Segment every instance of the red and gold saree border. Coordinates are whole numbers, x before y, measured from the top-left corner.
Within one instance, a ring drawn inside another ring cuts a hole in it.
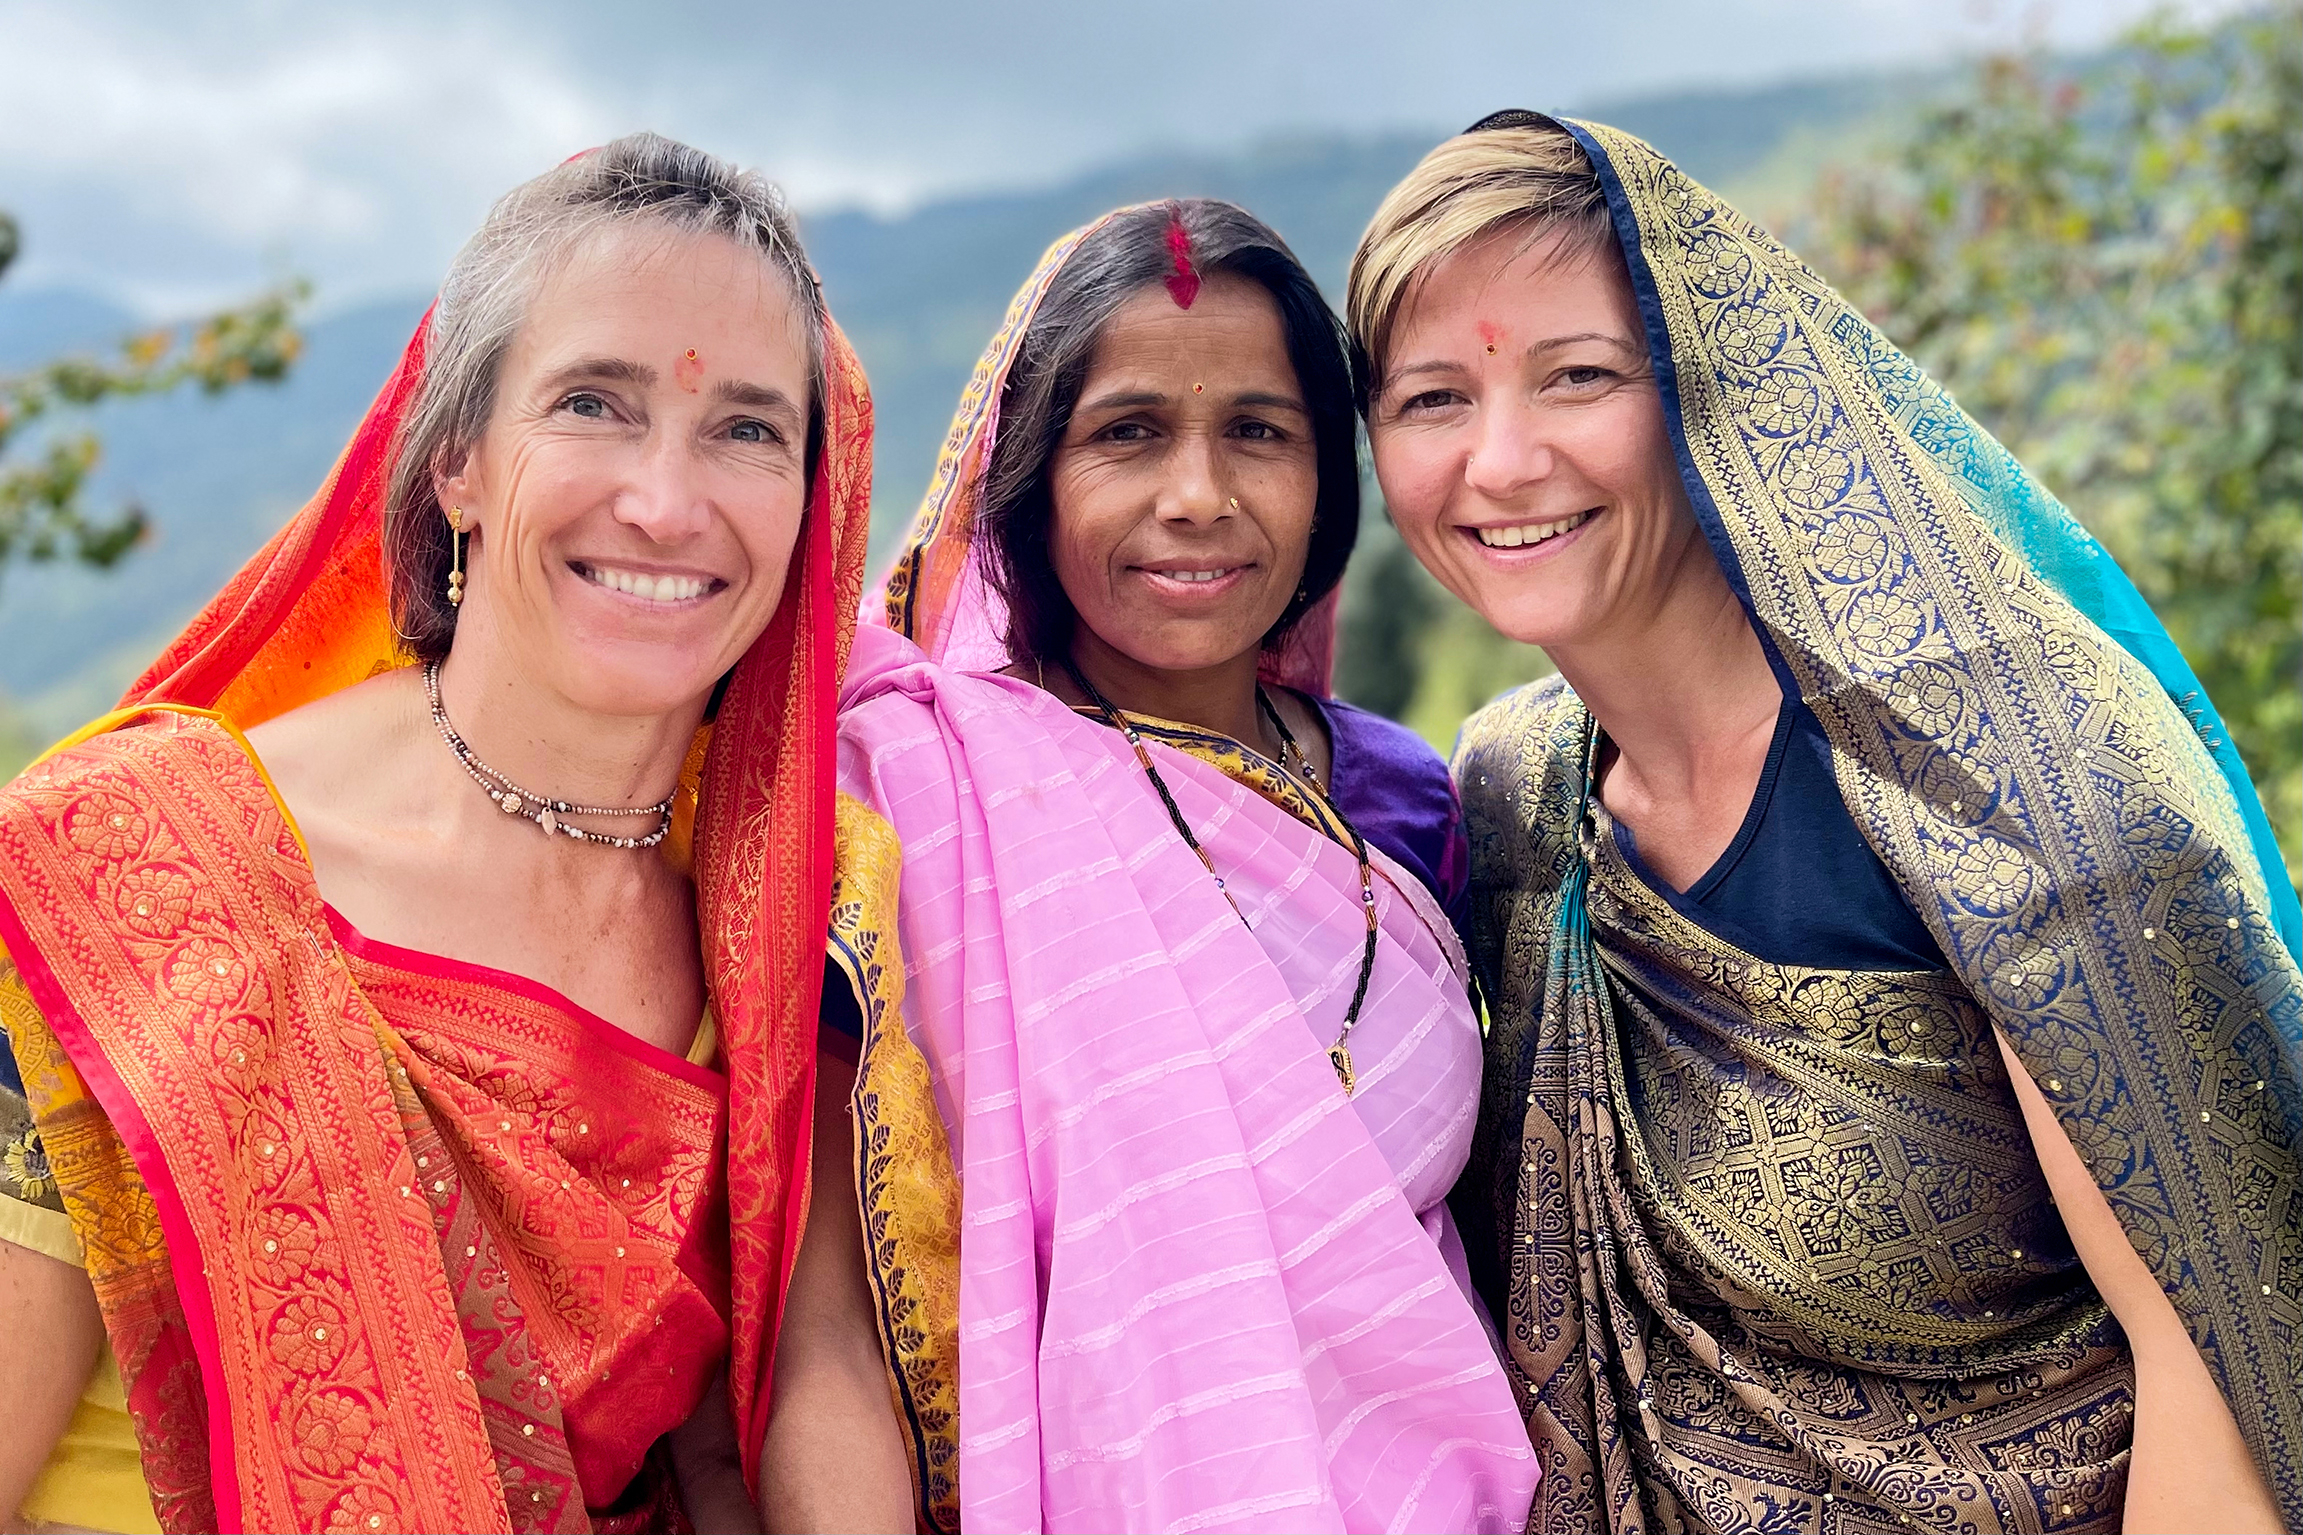
[[[323,917],[347,953],[393,969],[427,977],[455,986],[468,986],[505,993],[564,1017],[578,1026],[590,1043],[687,1083],[724,1101],[727,1087],[725,1075],[654,1045],[580,1006],[552,987],[501,969],[401,947],[363,934],[333,906],[325,906]]]
[[[427,1203],[414,1195],[415,1176],[374,1014],[328,961],[316,895],[295,836],[240,743],[211,719],[168,715],[99,736],[42,762],[0,798],[0,930],[59,1041],[119,1133],[154,1200],[207,1402],[218,1529],[509,1529],[505,1505]],[[256,1245],[264,1221],[287,1221],[299,1234],[289,1253]]]

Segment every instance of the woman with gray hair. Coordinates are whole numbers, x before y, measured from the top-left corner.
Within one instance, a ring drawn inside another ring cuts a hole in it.
[[[0,790],[0,1290],[14,1324],[0,1347],[0,1391],[15,1430],[0,1452],[0,1506],[22,1520],[118,1530],[636,1530],[694,1521],[719,1529],[751,1521],[737,1459],[775,1522],[898,1528],[908,1493],[865,1290],[843,1114],[815,1115],[815,1016],[831,865],[833,690],[856,609],[868,509],[869,401],[772,185],[693,149],[641,134],[569,162],[508,194],[456,260],[432,312],[322,490],[107,715]],[[838,1198],[806,1198],[819,1160]]]

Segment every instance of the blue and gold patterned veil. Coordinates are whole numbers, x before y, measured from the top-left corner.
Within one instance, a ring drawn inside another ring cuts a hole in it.
[[[1688,496],[1785,689],[1806,701],[1831,741],[1841,791],[1857,824],[1933,931],[1950,964],[2039,1081],[2137,1247],[2168,1290],[2217,1375],[2290,1520],[2303,1520],[2303,988],[2296,964],[2303,917],[2252,783],[2203,688],[2135,587],[2101,545],[1942,389],[1795,256],[1636,138],[1599,125],[1560,120],[1595,164],[1630,271]]]

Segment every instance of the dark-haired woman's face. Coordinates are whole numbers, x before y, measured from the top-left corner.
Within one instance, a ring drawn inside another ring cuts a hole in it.
[[[1288,352],[1282,316],[1268,291],[1252,281],[1219,274],[1204,283],[1190,309],[1179,307],[1162,285],[1149,286],[1119,308],[1102,335],[1072,418],[1051,463],[1053,567],[1080,621],[1075,646],[1103,645],[1145,668],[1194,672],[1254,651],[1288,606],[1305,568],[1319,483],[1312,422]]]

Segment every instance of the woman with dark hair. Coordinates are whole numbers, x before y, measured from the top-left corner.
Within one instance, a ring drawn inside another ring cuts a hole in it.
[[[855,1002],[857,1166],[870,1265],[927,1528],[1519,1529],[1535,1481],[1526,1438],[1469,1291],[1442,1196],[1466,1159],[1480,1040],[1446,903],[1460,878],[1455,804],[1436,756],[1401,730],[1325,698],[1334,595],[1359,518],[1354,420],[1340,327],[1278,236],[1228,203],[1191,201],[1120,210],[1057,243],[1023,289],[966,393],[925,507],[883,593],[887,628],[862,627],[840,706],[841,851],[830,950]]]
[[[0,1521],[127,1531],[655,1530],[752,1522],[735,1461],[767,1492],[770,1517],[843,1529],[908,1523],[836,1107],[811,1129],[820,937],[831,875],[834,680],[863,580],[870,404],[772,184],[694,149],[642,133],[569,161],[504,196],[453,264],[436,303],[327,484],[104,717],[0,790],[0,1290],[9,1324],[0,1334]],[[824,1149],[833,1198],[808,1200],[812,1151]]]

